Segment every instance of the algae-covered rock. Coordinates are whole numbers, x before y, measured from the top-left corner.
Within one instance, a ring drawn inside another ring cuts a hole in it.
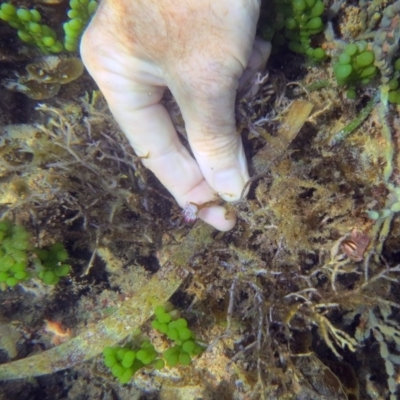
[[[27,74],[18,78],[18,80],[7,80],[3,82],[3,85],[10,90],[21,92],[30,98],[36,100],[43,100],[51,98],[57,95],[62,85],[69,83],[77,79],[83,74],[84,68],[82,61],[78,58],[74,57],[68,58],[61,58],[57,56],[46,56],[26,66]]]

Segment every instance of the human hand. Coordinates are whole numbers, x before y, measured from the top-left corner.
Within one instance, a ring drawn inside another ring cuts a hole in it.
[[[82,60],[102,91],[116,120],[145,166],[152,170],[161,182],[171,193],[182,208],[189,203],[203,204],[221,197],[227,201],[238,200],[248,177],[247,165],[240,136],[236,133],[234,108],[236,93],[240,79],[250,58],[260,6],[260,0],[178,0],[103,0],[96,14],[82,38],[81,47]],[[181,110],[194,160],[179,140],[167,111],[160,102],[166,86],[170,89]],[[213,206],[200,209],[198,217],[222,231],[230,230],[237,222],[233,215],[228,216],[222,206]],[[260,49],[259,45],[252,58],[256,59],[265,56],[269,48]]]

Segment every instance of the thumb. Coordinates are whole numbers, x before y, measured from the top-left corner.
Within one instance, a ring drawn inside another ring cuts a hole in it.
[[[220,72],[224,69],[216,66],[217,72],[209,70],[199,73],[198,68],[195,77],[191,76],[186,79],[181,73],[179,83],[173,82],[168,84],[181,110],[191,148],[203,175],[208,184],[226,201],[233,201],[239,199],[244,185],[249,178],[247,164],[241,139],[236,130],[234,113],[236,92],[238,85],[238,80],[244,68],[239,64],[236,73],[229,73],[232,69],[226,74]]]
[[[230,62],[227,62],[228,57],[224,59],[223,63],[214,62],[198,63],[190,68],[187,63],[184,71],[179,71],[179,81],[173,80],[168,84],[177,101],[182,113],[191,148],[203,175],[210,186],[226,201],[238,200],[246,183],[249,178],[246,160],[240,135],[236,130],[235,115],[235,106],[236,94],[239,81],[242,87],[241,91],[246,93],[256,88],[253,82],[257,72],[264,69],[271,50],[270,44],[261,40],[256,39],[248,61],[248,66],[244,69],[239,57],[231,57]]]

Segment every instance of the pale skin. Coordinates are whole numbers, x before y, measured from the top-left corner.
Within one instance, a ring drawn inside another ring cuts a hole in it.
[[[189,202],[200,204],[212,201],[220,197],[227,201],[239,200],[244,185],[249,178],[246,161],[240,136],[236,133],[234,106],[239,81],[251,57],[260,4],[258,0],[104,0],[82,38],[81,53],[84,64],[101,89],[116,120],[145,166],[151,170],[174,197],[182,208]],[[167,111],[160,102],[166,87],[170,89],[181,110],[194,159],[180,142]],[[232,229],[236,222],[235,215],[227,214],[224,207],[217,205],[201,209],[199,217],[223,232]]]

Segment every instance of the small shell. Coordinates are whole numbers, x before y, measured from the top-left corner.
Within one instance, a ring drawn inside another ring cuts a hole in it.
[[[370,237],[360,230],[354,228],[350,235],[350,237],[342,242],[341,246],[344,253],[351,259],[358,262],[364,260],[364,253],[370,241]]]
[[[184,219],[186,223],[191,223],[195,222],[198,217],[199,208],[195,204],[187,202],[182,212]]]

